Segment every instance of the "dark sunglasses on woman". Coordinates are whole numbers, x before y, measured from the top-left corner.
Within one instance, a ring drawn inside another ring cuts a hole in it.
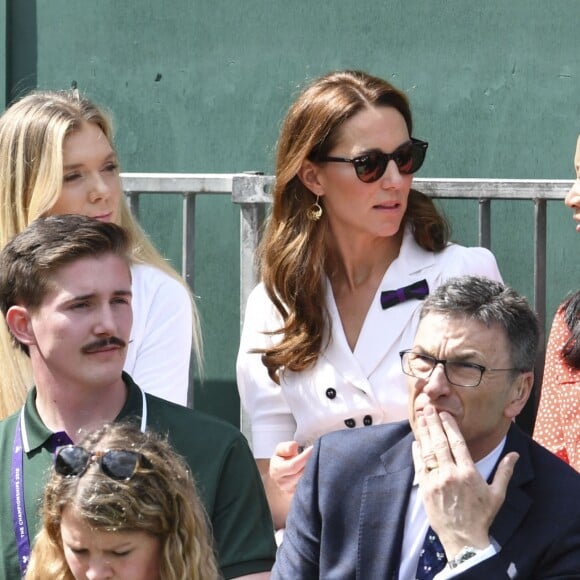
[[[112,479],[119,481],[131,479],[139,467],[152,468],[150,461],[141,453],[131,450],[114,449],[103,451],[89,451],[79,445],[68,445],[60,448],[56,454],[54,467],[57,474],[67,477],[80,477],[85,473],[91,463],[96,462],[103,473]]]
[[[379,150],[373,150],[352,159],[332,156],[316,157],[316,161],[321,162],[332,162],[351,163],[354,167],[357,176],[359,180],[365,183],[370,183],[378,181],[384,174],[390,160],[393,160],[397,166],[400,174],[412,174],[419,170],[423,163],[425,158],[428,146],[427,142],[412,138],[412,139],[404,143],[391,153],[385,153]]]

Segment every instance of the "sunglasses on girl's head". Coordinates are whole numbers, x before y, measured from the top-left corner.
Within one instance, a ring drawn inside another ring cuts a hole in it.
[[[151,467],[150,463],[144,455],[138,452],[130,450],[117,450],[95,451],[91,452],[78,445],[68,445],[60,448],[56,454],[55,463],[55,472],[66,477],[79,477],[84,474],[92,462],[97,462],[104,474],[115,480],[128,480],[132,478],[139,466]]]
[[[397,166],[401,174],[412,174],[419,170],[423,163],[429,143],[415,139],[411,140],[401,145],[393,153],[385,153],[378,150],[374,150],[351,159],[331,156],[321,157],[316,160],[320,162],[337,162],[350,163],[354,166],[358,179],[365,183],[371,183],[380,179],[384,174],[390,160],[393,160]]]

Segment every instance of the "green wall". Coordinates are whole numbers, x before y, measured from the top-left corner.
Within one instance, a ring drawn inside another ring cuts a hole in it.
[[[541,178],[573,179],[572,158],[580,123],[580,2],[576,0],[490,0],[481,3],[468,0],[349,1],[275,0],[116,0],[6,0],[6,57],[5,92],[9,100],[36,85],[42,88],[65,88],[74,83],[96,101],[109,107],[116,121],[117,143],[125,172],[234,172],[254,170],[272,173],[274,146],[282,117],[303,82],[335,68],[361,68],[388,79],[407,92],[413,104],[417,136],[431,142],[422,177]],[[196,389],[196,405],[237,423],[238,409],[234,367],[238,341],[239,211],[228,198],[201,198],[197,214],[196,287],[203,318],[207,358],[206,382]],[[506,281],[532,297],[533,204],[494,203],[492,243]],[[580,285],[575,250],[580,247],[569,213],[560,202],[549,204],[549,318],[563,295]],[[142,202],[142,222],[154,240],[177,264],[180,257],[180,202],[155,196]],[[442,204],[452,221],[455,240],[475,245],[477,203],[451,201]]]

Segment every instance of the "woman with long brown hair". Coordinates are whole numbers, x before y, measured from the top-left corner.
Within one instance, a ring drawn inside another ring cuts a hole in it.
[[[284,526],[288,505],[309,456],[309,447],[318,436],[333,430],[360,427],[407,418],[407,394],[398,352],[412,345],[422,298],[448,278],[466,273],[501,279],[494,256],[483,248],[465,248],[448,242],[448,225],[430,198],[412,188],[413,176],[425,159],[428,143],[415,138],[408,97],[386,81],[358,70],[329,73],[311,83],[297,98],[284,121],[278,144],[271,214],[261,244],[261,282],[249,297],[237,365],[238,387],[251,421],[254,452],[265,482],[276,526]]]

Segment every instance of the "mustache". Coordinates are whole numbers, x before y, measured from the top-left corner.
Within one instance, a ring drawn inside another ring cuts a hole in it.
[[[111,336],[111,337],[100,339],[83,346],[80,351],[86,354],[98,351],[109,346],[116,346],[121,348],[125,348],[128,344],[123,340],[115,336]]]

